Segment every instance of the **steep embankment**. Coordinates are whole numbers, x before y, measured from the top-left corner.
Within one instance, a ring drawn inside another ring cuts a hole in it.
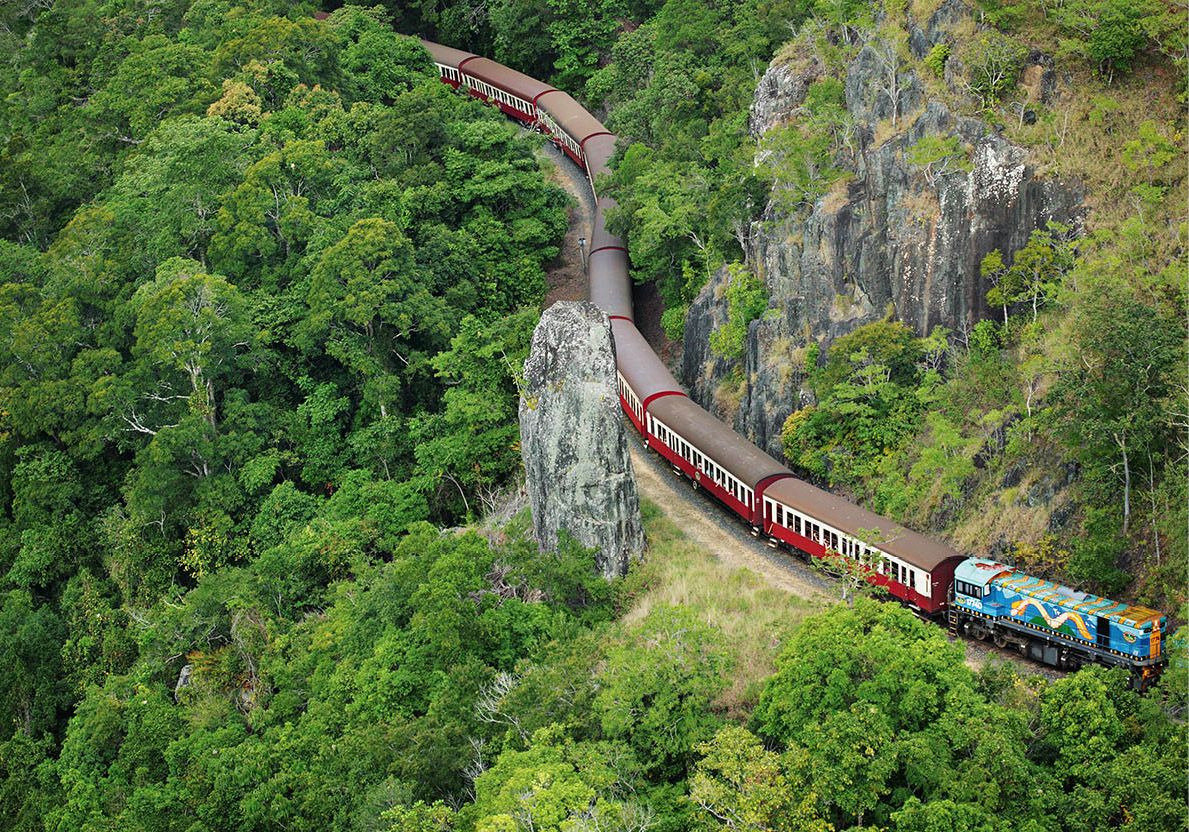
[[[847,136],[839,150],[846,168],[823,197],[812,201],[790,193],[796,184],[779,181],[747,254],[753,271],[768,285],[771,311],[748,331],[738,404],[727,405],[716,392],[740,367],[714,352],[709,335],[727,321],[728,309],[721,301],[731,274],[721,269],[693,302],[686,319],[683,376],[696,400],[734,423],[737,430],[774,455],[782,456],[781,429],[789,414],[812,400],[803,355],[810,342],[826,350],[838,338],[890,314],[924,338],[938,325],[961,334],[992,313],[985,299],[993,281],[979,272],[983,258],[997,248],[1009,258],[1025,246],[1032,232],[1056,221],[1075,230],[1081,225],[1083,194],[1079,180],[1038,177],[1024,148],[1006,139],[987,121],[955,113],[942,101],[931,97],[913,70],[901,70],[894,96],[888,92],[883,41],[868,42],[842,71],[831,70],[810,42],[801,40],[770,66],[759,84],[751,106],[749,130],[760,145],[759,164],[782,164],[780,148],[766,149],[766,140],[804,110],[812,85],[833,80],[843,84]],[[949,3],[936,12],[910,42],[921,59],[966,16],[961,3]],[[1039,55],[1030,66],[1045,71]]]
[[[1034,573],[1177,613],[1185,603],[1184,423],[1185,239],[1184,98],[1169,78],[1171,41],[1156,39],[1125,63],[1087,66],[1070,53],[1069,14],[1019,9],[1010,20],[949,0],[888,11],[873,28],[807,24],[777,56],[757,85],[748,116],[756,169],[774,184],[759,220],[736,229],[741,261],[720,267],[691,302],[684,320],[683,380],[696,400],[775,456],[784,455],[799,472],[928,534],[945,537],[961,550],[1009,560]]]

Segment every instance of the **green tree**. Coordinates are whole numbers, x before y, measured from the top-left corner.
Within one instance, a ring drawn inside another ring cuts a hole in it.
[[[1172,430],[1169,418],[1176,367],[1184,365],[1184,346],[1179,327],[1165,310],[1152,308],[1127,289],[1107,280],[1079,305],[1074,317],[1076,363],[1062,369],[1052,394],[1053,413],[1058,428],[1086,466],[1088,478],[1102,487],[1121,487],[1122,525],[1124,535],[1130,525],[1134,473],[1151,458],[1157,459]]]
[[[810,790],[803,790],[795,778],[800,772],[789,772],[790,758],[765,749],[759,739],[745,729],[737,726],[725,726],[718,731],[712,740],[699,746],[698,750],[702,755],[690,780],[690,799],[707,815],[705,828],[739,830],[771,830],[775,832],[832,832],[833,826],[820,817],[816,809],[818,795]]]
[[[714,352],[727,359],[738,360],[743,357],[749,324],[763,314],[769,303],[767,288],[763,281],[746,272],[740,264],[731,264],[727,267],[729,276],[725,294],[728,306],[728,321],[710,334],[710,346]]]
[[[975,97],[984,109],[989,108],[1007,92],[1014,88],[1028,52],[1027,44],[993,28],[979,30],[975,36],[965,43],[958,55],[963,64],[965,72],[961,82],[968,92]]]
[[[636,631],[627,634],[625,640],[608,651],[608,660],[595,706],[601,717],[603,731],[611,738],[627,741],[651,775],[660,780],[682,775],[692,762],[695,745],[710,738],[720,723],[708,707],[712,699],[725,685],[723,671],[729,664],[714,633],[690,611],[674,607],[654,608]]]
[[[1148,32],[1161,27],[1163,17],[1170,13],[1159,3],[1148,0],[1127,3],[1122,0],[1075,0],[1056,7],[1055,20],[1068,37],[1061,41],[1061,54],[1082,56],[1093,65],[1095,72],[1106,78],[1108,84],[1112,82],[1116,72],[1128,72],[1134,59],[1149,43]]]

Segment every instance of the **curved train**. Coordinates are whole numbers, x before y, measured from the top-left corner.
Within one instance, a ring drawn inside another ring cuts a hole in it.
[[[1061,669],[1072,669],[1095,662],[1131,669],[1135,686],[1146,687],[1166,664],[1160,639],[1167,622],[1158,612],[1113,601],[1043,581],[991,560],[972,558],[798,479],[793,472],[693,403],[634,325],[627,242],[606,230],[605,217],[615,201],[597,191],[599,175],[608,172],[617,137],[567,93],[486,58],[423,40],[445,83],[494,106],[533,129],[543,132],[586,173],[596,201],[588,263],[590,299],[610,317],[616,349],[619,395],[624,412],[645,443],[697,487],[704,488],[774,546],[784,546],[805,557],[844,557],[869,582],[879,586],[924,617],[946,620],[951,631],[994,641]]]

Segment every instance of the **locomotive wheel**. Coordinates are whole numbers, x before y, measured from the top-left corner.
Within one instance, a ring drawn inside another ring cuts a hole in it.
[[[996,634],[993,639],[995,646],[1001,649],[1007,647],[1007,639],[1001,635]]]

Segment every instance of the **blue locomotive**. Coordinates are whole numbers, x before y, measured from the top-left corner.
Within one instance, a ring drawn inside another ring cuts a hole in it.
[[[1131,669],[1134,686],[1143,689],[1158,675],[1165,662],[1161,643],[1167,620],[1157,611],[1107,599],[1025,574],[1005,564],[982,558],[970,558],[956,566],[949,616],[950,628],[983,641],[990,637],[998,647],[1014,647],[1029,657],[1068,671],[1094,662]]]

